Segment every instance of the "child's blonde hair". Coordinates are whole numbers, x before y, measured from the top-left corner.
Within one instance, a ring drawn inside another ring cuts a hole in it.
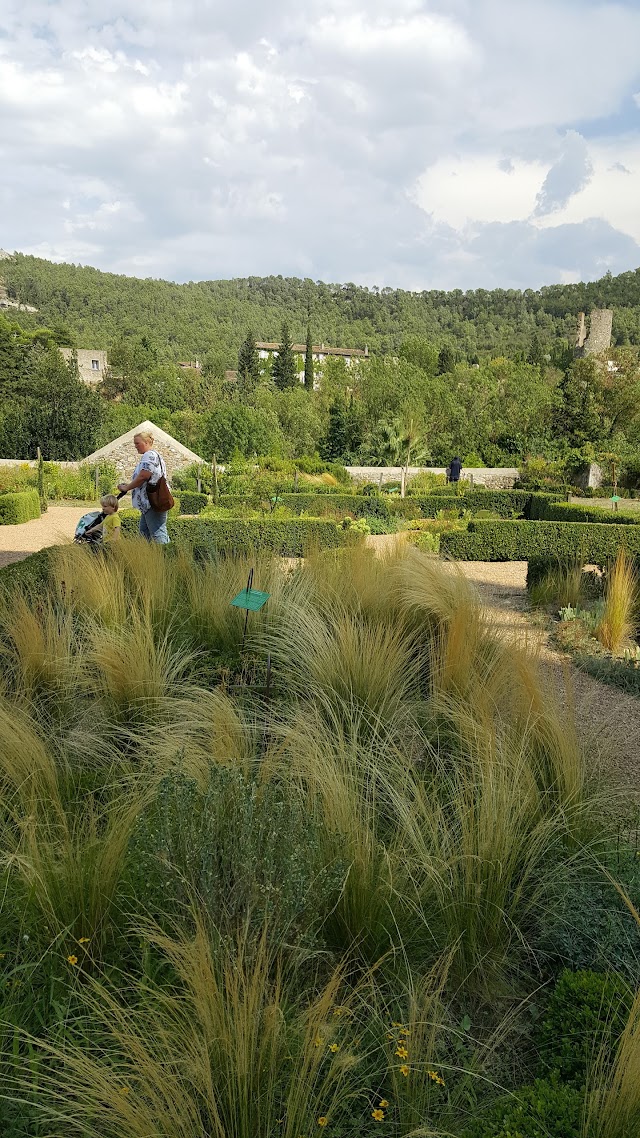
[[[108,507],[113,508],[117,510],[119,506],[119,502],[118,497],[112,494],[108,494],[101,497],[100,502],[103,507]]]

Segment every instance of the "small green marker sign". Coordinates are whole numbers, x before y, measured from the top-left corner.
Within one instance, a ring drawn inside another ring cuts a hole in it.
[[[245,610],[255,612],[260,611],[270,597],[269,593],[263,592],[252,588],[248,588],[243,590],[231,601],[231,605]]]
[[[621,500],[620,496],[616,495],[612,495],[611,500],[612,502],[617,503]]]

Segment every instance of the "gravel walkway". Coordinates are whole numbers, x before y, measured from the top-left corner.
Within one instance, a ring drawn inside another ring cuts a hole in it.
[[[48,510],[41,517],[19,525],[0,525],[0,568],[16,561],[22,560],[30,554],[51,545],[64,543],[72,540],[78,520],[86,513],[90,507],[85,506],[49,506]]]
[[[460,562],[458,566],[469,580],[476,586],[488,618],[499,634],[516,640],[528,648],[538,659],[541,672],[556,699],[560,699],[568,716],[574,717],[587,752],[592,757],[594,768],[612,772],[615,780],[633,799],[640,800],[640,700],[616,688],[602,683],[576,668],[570,656],[559,651],[550,645],[547,631],[534,623],[527,611],[526,577],[527,562],[498,563]]]

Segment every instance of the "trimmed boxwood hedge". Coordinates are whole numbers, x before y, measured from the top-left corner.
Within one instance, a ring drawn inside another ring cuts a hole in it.
[[[531,507],[530,516],[532,520],[551,520],[611,524],[640,525],[640,510],[632,512],[624,512],[609,510],[598,506],[588,507],[578,504],[549,500],[544,500],[543,496],[536,495]]]
[[[0,493],[0,525],[19,524],[41,517],[40,497],[36,489],[4,493]]]
[[[344,544],[346,535],[332,519],[306,518],[283,520],[268,517],[243,519],[237,518],[169,517],[168,521],[168,531],[172,542],[189,550],[197,557],[222,555],[249,554],[255,551],[266,551],[281,556],[302,556],[311,549],[336,548]],[[124,533],[134,534],[138,532],[138,512],[122,511],[122,526]]]
[[[603,565],[615,558],[619,549],[624,546],[632,556],[640,556],[640,526],[576,522],[512,520],[479,520],[470,522],[467,531],[442,534],[440,553],[458,560],[497,561],[528,561],[532,558],[547,557],[557,562],[580,559],[585,563]]]
[[[486,510],[507,518],[516,515],[528,516],[533,498],[552,501],[554,496],[545,494],[535,495],[523,490],[471,490],[464,493],[444,493],[409,496],[403,499],[396,497],[383,497],[376,494],[355,494],[283,493],[278,496],[278,504],[297,514],[305,513],[311,516],[342,516],[350,514],[356,517],[378,517],[386,520],[391,516],[410,518],[434,518],[442,510],[468,510],[472,511]],[[245,507],[255,503],[258,499],[236,496],[222,496],[219,504],[230,508]]]
[[[201,513],[208,504],[208,494],[188,491],[182,491],[179,495],[179,513],[185,515],[197,515]]]

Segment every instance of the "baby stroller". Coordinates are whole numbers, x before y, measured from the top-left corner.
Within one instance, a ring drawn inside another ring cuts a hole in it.
[[[74,535],[74,543],[83,544],[89,544],[95,548],[102,546],[103,536],[102,525],[107,515],[102,511],[91,511],[81,517],[77,524]],[[118,499],[122,498],[126,492],[121,491],[116,495]]]

